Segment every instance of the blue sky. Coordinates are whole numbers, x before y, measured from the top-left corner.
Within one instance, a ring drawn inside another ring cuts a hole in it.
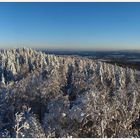
[[[122,49],[140,49],[140,3],[103,3],[94,3],[96,2],[88,3],[67,3],[69,2],[53,3],[18,3],[0,3],[0,48],[11,47],[24,47],[22,46],[31,47],[38,47],[52,49],[65,49],[94,50],[98,49],[100,50],[109,49],[113,50]]]

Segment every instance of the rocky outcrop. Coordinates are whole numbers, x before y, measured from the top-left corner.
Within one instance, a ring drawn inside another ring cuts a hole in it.
[[[71,56],[58,56],[47,54],[27,48],[19,49],[0,50],[0,99],[1,97],[0,106],[1,115],[0,124],[2,124],[0,132],[1,137],[124,137],[139,137],[139,129],[137,129],[133,123],[137,121],[140,109],[139,85],[140,75],[138,71],[130,68],[124,68],[96,60],[92,60],[87,58]],[[21,129],[17,129],[17,126],[22,126]],[[40,131],[36,130],[39,126]]]

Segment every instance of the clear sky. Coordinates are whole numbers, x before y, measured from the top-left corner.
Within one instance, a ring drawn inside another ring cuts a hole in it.
[[[24,45],[27,47],[37,47],[57,49],[82,49],[86,50],[107,49],[140,49],[140,3],[94,3],[96,2],[88,3],[63,3],[65,2],[57,3],[36,3],[30,2],[32,3],[0,3],[0,48],[11,47],[23,47]]]

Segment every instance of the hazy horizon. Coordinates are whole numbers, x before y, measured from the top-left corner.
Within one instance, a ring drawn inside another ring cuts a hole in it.
[[[120,2],[79,2],[81,3],[74,2],[68,3],[70,2],[40,2],[42,3],[36,2],[12,2],[0,2],[0,20],[1,18],[0,27],[0,48],[16,48],[21,47],[38,48],[42,48],[56,50],[106,50],[140,50],[140,25],[139,27],[140,19],[140,3],[126,2],[128,3]]]

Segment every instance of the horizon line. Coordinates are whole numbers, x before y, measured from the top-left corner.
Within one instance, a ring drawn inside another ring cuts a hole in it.
[[[70,48],[55,48],[41,47],[31,47],[23,46],[21,47],[5,47],[7,48],[3,47],[1,48],[0,46],[0,50],[14,49],[23,48],[30,48],[36,50],[49,51],[53,51],[51,52],[56,51],[68,51],[72,52],[75,51],[75,52],[79,51],[83,52],[94,51],[138,51],[139,53],[140,49],[108,49],[110,48],[102,49],[96,49],[98,48],[94,49],[88,49],[90,48],[86,49],[84,48],[80,49],[82,48],[76,49],[71,48],[73,49]]]

